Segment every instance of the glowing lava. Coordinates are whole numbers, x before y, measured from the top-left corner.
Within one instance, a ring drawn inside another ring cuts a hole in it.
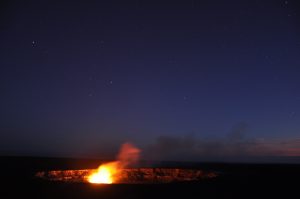
[[[123,144],[117,157],[117,161],[115,161],[100,165],[98,169],[94,172],[93,172],[87,177],[87,181],[91,183],[104,184],[110,184],[114,183],[118,181],[118,174],[120,174],[121,170],[131,165],[136,163],[138,161],[139,157],[140,150],[131,144],[130,143],[127,143]]]
[[[115,177],[114,177],[118,171],[117,166],[117,162],[114,162],[110,163],[99,166],[99,168],[89,176],[88,177],[88,182],[92,183],[101,184],[111,184],[115,181]]]

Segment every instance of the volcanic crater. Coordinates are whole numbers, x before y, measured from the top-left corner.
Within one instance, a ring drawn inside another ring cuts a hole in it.
[[[141,184],[164,183],[180,182],[193,181],[199,181],[205,179],[218,177],[216,172],[199,170],[195,169],[169,168],[128,168],[126,169],[121,169],[118,173],[118,175],[114,176],[114,180],[113,184]],[[91,169],[82,169],[80,170],[61,170],[41,171],[36,173],[36,177],[47,180],[53,181],[70,182],[89,183],[88,177],[97,170]]]

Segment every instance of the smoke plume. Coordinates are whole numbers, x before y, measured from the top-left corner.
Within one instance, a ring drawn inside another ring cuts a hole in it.
[[[208,160],[218,161],[229,160],[239,161],[244,159],[245,160],[253,158],[279,156],[300,156],[300,143],[299,139],[274,139],[253,138],[247,137],[247,133],[250,127],[245,123],[237,123],[228,133],[225,137],[215,138],[205,138],[193,135],[188,135],[180,137],[178,136],[165,136],[167,135],[160,136],[152,143],[145,147],[143,151],[143,158],[153,160],[191,161]]]
[[[140,149],[139,149],[130,143],[126,143],[122,144],[122,145],[118,155],[117,156],[117,160],[119,167],[125,168],[129,166],[131,166],[137,163],[139,159],[140,155]]]

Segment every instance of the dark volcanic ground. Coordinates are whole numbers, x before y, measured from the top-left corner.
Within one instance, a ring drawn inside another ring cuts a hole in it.
[[[276,164],[232,164],[210,163],[178,163],[174,162],[162,163],[155,166],[164,167],[190,168],[216,171],[220,173],[219,177],[196,182],[175,183],[167,184],[148,184],[128,185],[124,184],[106,185],[98,185],[79,183],[70,183],[52,182],[38,179],[34,177],[36,171],[62,169],[72,169],[97,168],[100,162],[99,160],[81,160],[77,159],[45,158],[11,157],[1,157],[0,175],[1,179],[0,198],[54,198],[58,199],[63,198],[70,198],[74,199],[81,198],[97,198],[101,199],[106,198],[153,198],[245,198],[272,198],[276,197],[287,198],[299,198],[300,165]]]

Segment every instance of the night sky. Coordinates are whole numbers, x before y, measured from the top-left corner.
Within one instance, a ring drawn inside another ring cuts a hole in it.
[[[298,0],[274,0],[156,1],[22,1],[1,1],[0,18],[0,155],[26,155],[76,157],[112,157],[121,143],[129,141],[142,148],[145,158],[181,160],[199,160],[204,157],[212,159],[231,157],[288,156],[300,156],[300,4]]]

